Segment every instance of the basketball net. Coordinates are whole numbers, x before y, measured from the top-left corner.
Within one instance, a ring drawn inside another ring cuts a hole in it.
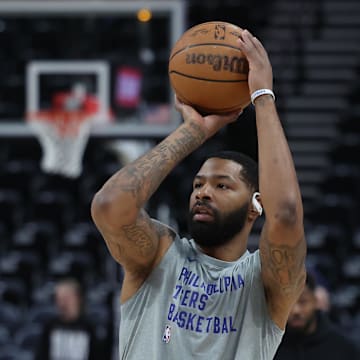
[[[28,114],[27,120],[38,139],[42,148],[43,154],[41,162],[41,168],[44,172],[62,175],[67,177],[74,178],[78,177],[81,173],[82,169],[82,162],[83,154],[89,138],[91,125],[97,114],[90,113],[83,111],[74,111],[50,110],[48,111],[41,111],[32,114]]]

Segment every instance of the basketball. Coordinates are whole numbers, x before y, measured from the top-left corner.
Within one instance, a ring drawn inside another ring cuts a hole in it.
[[[248,76],[249,66],[246,58],[239,48],[237,42],[242,30],[241,28],[230,23],[218,21],[212,21],[199,24],[187,30],[174,45],[170,54],[168,69],[170,83],[179,100],[194,107],[202,114],[220,114],[243,109],[250,104],[250,96],[248,84]]]

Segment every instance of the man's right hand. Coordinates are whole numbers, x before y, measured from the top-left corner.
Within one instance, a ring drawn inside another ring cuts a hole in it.
[[[249,86],[250,94],[259,89],[268,89],[272,90],[273,86],[273,79],[272,68],[267,52],[261,42],[255,37],[247,30],[244,30],[238,40],[239,47],[246,57],[249,63],[249,67],[248,82]]]
[[[217,133],[220,129],[233,122],[237,120],[238,116],[242,113],[242,110],[224,114],[214,114],[203,116],[197,112],[194,108],[179,101],[175,95],[175,107],[181,114],[183,118],[185,123],[190,122],[194,122],[204,130],[207,139],[211,137]]]

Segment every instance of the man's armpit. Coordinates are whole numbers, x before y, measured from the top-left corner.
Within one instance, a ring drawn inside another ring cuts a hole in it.
[[[103,233],[103,236],[109,250],[113,258],[122,265],[137,264],[142,266],[147,263],[152,261],[157,249],[158,243],[158,237],[156,229],[153,223],[145,211],[141,211],[136,222],[132,224],[123,225],[118,233],[114,234],[108,233]]]
[[[304,267],[306,251],[306,245],[304,237],[303,235],[293,246],[285,244],[275,244],[265,240],[261,241],[260,246],[260,252],[261,256],[263,277],[266,282],[266,287],[276,288],[283,296],[290,296],[295,293],[297,293],[300,285],[303,281],[305,274]]]

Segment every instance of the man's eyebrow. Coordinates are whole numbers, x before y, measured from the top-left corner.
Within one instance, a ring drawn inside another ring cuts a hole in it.
[[[234,178],[228,175],[219,174],[215,174],[210,176],[201,175],[200,173],[200,175],[196,175],[195,178],[196,179],[200,180],[201,179],[208,178],[212,178],[220,180],[227,180],[234,181]]]

